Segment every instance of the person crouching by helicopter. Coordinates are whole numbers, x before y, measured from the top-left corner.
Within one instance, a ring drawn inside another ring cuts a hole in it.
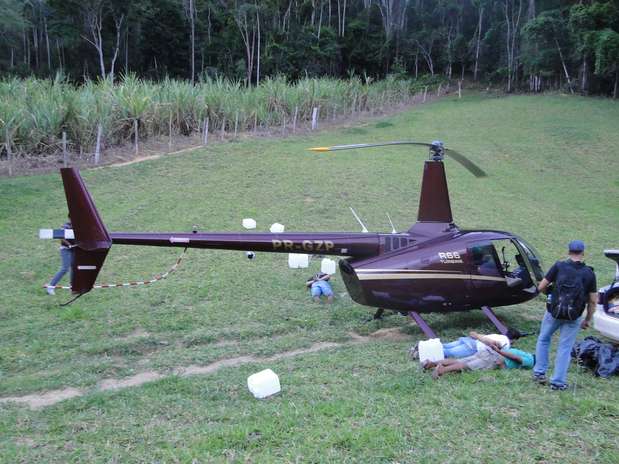
[[[333,301],[333,291],[330,285],[329,281],[331,277],[330,275],[325,273],[319,272],[306,281],[306,286],[310,291],[312,299],[319,304],[321,301],[321,296],[325,296],[329,304]]]
[[[67,272],[72,272],[73,259],[74,255],[74,245],[71,240],[66,239],[62,239],[60,248],[61,266],[58,272],[53,277],[46,288],[47,295],[54,295],[55,292],[54,288]],[[65,230],[72,229],[72,225],[70,215],[68,215],[68,221],[60,227]]]
[[[489,349],[485,350],[479,351],[474,355],[459,359],[447,358],[437,362],[428,361],[423,364],[424,369],[433,369],[432,378],[437,379],[448,372],[462,372],[468,370],[488,370],[498,368],[503,369],[513,369],[518,368],[531,369],[535,364],[535,355],[524,351],[513,348],[501,349],[496,344],[488,345]]]

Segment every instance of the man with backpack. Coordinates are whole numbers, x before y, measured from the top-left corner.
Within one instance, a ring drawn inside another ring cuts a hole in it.
[[[593,269],[584,263],[584,256],[585,244],[579,240],[574,240],[569,243],[569,255],[566,261],[557,261],[550,269],[539,285],[538,290],[542,292],[548,291],[548,297],[547,310],[543,318],[536,347],[536,361],[533,371],[533,380],[540,384],[547,384],[546,372],[548,367],[551,338],[556,331],[560,332],[555,361],[553,376],[550,381],[550,387],[554,390],[567,390],[567,373],[571,357],[571,351],[579,330],[588,327],[595,310],[597,296],[596,279]],[[582,317],[585,307],[587,308],[586,317]]]

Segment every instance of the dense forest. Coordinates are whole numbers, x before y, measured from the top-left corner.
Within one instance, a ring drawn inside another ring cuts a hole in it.
[[[284,75],[291,79],[324,75],[342,77],[352,74],[379,78],[389,74],[412,76],[427,74],[499,83],[508,91],[518,90],[535,91],[559,87],[569,91],[617,96],[619,75],[619,1],[498,0],[82,0],[0,0],[0,74],[54,76],[58,71],[75,81],[132,73],[155,80],[170,77],[192,80],[218,75],[255,84],[266,76]]]

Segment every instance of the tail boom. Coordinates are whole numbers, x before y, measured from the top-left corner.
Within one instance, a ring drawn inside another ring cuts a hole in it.
[[[113,244],[170,247],[181,247],[211,249],[219,249],[284,253],[308,253],[313,254],[367,257],[378,254],[380,249],[380,234],[362,233],[214,233],[127,233],[110,233]]]

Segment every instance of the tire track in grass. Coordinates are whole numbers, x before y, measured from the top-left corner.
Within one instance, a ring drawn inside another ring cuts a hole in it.
[[[354,332],[349,333],[350,340],[345,342],[316,342],[309,347],[277,353],[267,357],[260,357],[249,355],[221,359],[205,365],[192,365],[174,368],[169,374],[155,371],[144,371],[132,376],[120,379],[110,378],[99,381],[94,388],[88,388],[80,389],[72,387],[25,395],[0,398],[0,404],[13,403],[24,404],[35,410],[51,406],[62,401],[104,391],[111,391],[134,387],[174,376],[185,377],[211,374],[223,368],[240,366],[245,364],[271,362],[311,353],[379,340],[402,341],[410,341],[410,336],[401,332],[399,327],[381,329],[364,337]]]

